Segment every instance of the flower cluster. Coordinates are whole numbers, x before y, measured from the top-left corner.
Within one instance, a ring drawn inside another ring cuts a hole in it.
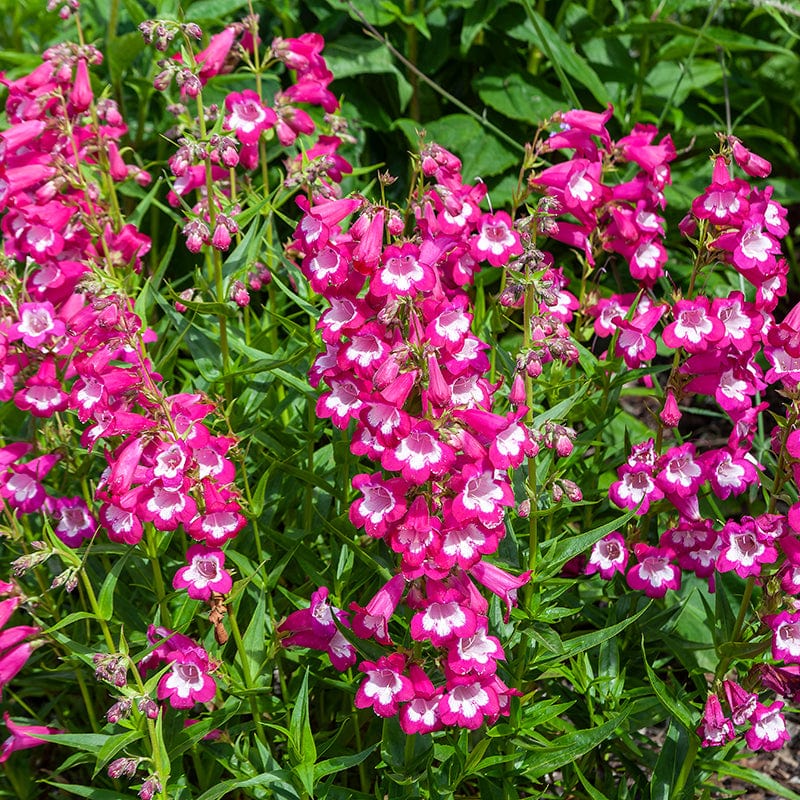
[[[237,218],[241,211],[236,185],[249,183],[248,174],[265,165],[266,143],[276,138],[282,149],[301,143],[298,137],[318,136],[313,145],[302,139],[302,150],[286,167],[290,175],[313,168],[317,181],[324,182],[328,171],[341,181],[341,172],[351,172],[351,166],[336,152],[342,137],[320,134],[318,124],[302,105],[322,107],[329,128],[342,131],[345,121],[331,117],[340,104],[328,87],[333,78],[322,55],[324,40],[318,33],[306,33],[297,38],[275,38],[262,61],[257,34],[258,16],[252,16],[211,37],[207,47],[193,56],[193,64],[184,64],[180,56],[160,62],[164,70],[155,78],[155,88],[165,92],[174,77],[184,102],[169,106],[177,114],[174,133],[178,147],[168,161],[174,180],[168,199],[173,206],[184,205],[193,192],[197,196],[182,230],[188,250],[196,253],[207,247],[226,252],[239,232]],[[274,93],[271,99],[264,97],[259,79],[256,92],[252,88],[226,94],[223,109],[202,106],[202,88],[217,75],[232,70],[242,52],[254,58],[258,69],[265,72],[282,64],[294,74],[292,84]],[[139,26],[146,40],[163,50],[177,33],[189,45],[195,34],[184,25],[149,20]],[[245,305],[246,291],[242,285],[232,296],[237,304]],[[197,102],[197,112],[191,114],[189,100]],[[160,40],[158,30],[165,31]],[[296,175],[286,181],[297,181]]]
[[[327,349],[314,361],[312,383],[328,386],[317,402],[317,414],[341,429],[353,424],[351,451],[378,464],[383,471],[358,474],[352,482],[360,494],[349,509],[351,522],[399,556],[398,571],[364,607],[351,603],[352,619],[324,603],[325,594],[318,594],[309,611],[292,614],[281,628],[292,633],[284,642],[326,649],[336,667],[355,663],[355,651],[338,629],[334,617],[358,637],[394,646],[389,623],[403,600],[411,611],[410,636],[415,643],[428,643],[434,654],[410,658],[404,649],[358,664],[364,678],[355,698],[357,707],[372,707],[379,716],[398,716],[405,732],[429,732],[451,724],[474,729],[507,713],[512,693],[497,675],[497,661],[505,656],[499,641],[488,633],[488,603],[476,589],[475,580],[503,599],[508,613],[529,573],[516,578],[483,558],[495,552],[503,535],[506,509],[515,503],[508,470],[519,466],[535,447],[523,422],[525,406],[503,415],[492,411],[497,385],[487,381],[487,344],[472,334],[468,295],[464,291],[480,261],[501,264],[522,250],[508,215],[482,213],[479,206],[486,187],[462,184],[459,159],[436,144],[422,150],[419,169],[431,183],[414,202],[415,225],[409,233],[397,211],[359,198],[314,198],[297,228],[295,248],[302,254],[301,268],[314,289],[330,302],[317,325]],[[435,661],[441,665],[444,683],[436,686],[424,669]],[[353,214],[353,221],[345,230],[341,224]]]
[[[795,504],[789,514],[777,513],[775,490],[768,508],[761,513],[719,521],[704,512],[707,497],[711,508],[760,484],[763,467],[751,451],[761,415],[769,406],[760,398],[767,387],[780,381],[789,402],[786,422],[773,433],[773,448],[778,459],[778,487],[798,478],[796,437],[798,367],[797,310],[779,324],[772,315],[786,288],[787,263],[780,255],[780,239],[787,235],[786,209],[773,199],[771,187],[762,189],[730,174],[734,162],[749,176],[765,177],[770,164],[746,149],[736,137],[722,137],[711,180],[679,227],[698,253],[686,293],[677,292],[672,303],[663,302],[654,291],[667,257],[660,240],[664,225],[656,210],[664,205],[662,189],[669,178],[668,162],[676,155],[668,137],[653,145],[656,130],[638,125],[632,135],[613,143],[605,127],[608,116],[573,111],[559,117],[567,129],[554,133],[538,148],[541,153],[570,148],[574,157],[533,175],[531,185],[546,190],[579,224],[556,221],[546,233],[583,250],[591,266],[600,248],[624,256],[639,292],[601,297],[590,309],[598,338],[611,337],[612,345],[605,357],[622,359],[629,369],[651,364],[658,352],[675,355],[665,387],[657,437],[635,444],[608,491],[614,504],[641,516],[664,512],[671,520],[656,542],[644,541],[635,525],[627,537],[616,531],[601,538],[593,548],[584,570],[608,580],[620,572],[630,587],[657,599],[680,587],[682,573],[689,572],[707,580],[713,592],[716,574],[729,572],[773,588],[766,592],[762,621],[772,632],[772,657],[790,664],[800,660],[800,647],[795,643],[796,610],[776,610],[800,589],[797,579],[798,545]],[[694,395],[715,403],[730,419],[731,431],[724,446],[704,447],[680,437],[673,445],[666,438],[682,421],[679,404]],[[734,714],[735,725],[751,723],[744,737],[750,748],[777,748],[787,739],[779,701],[764,707],[755,695],[748,715]],[[735,736],[733,723],[722,715],[719,693],[710,695],[701,735],[705,744],[721,744]],[[716,263],[726,266],[752,287],[709,297],[698,291],[703,277]],[[631,181],[610,187],[603,182],[615,164],[631,160],[642,169]],[[767,682],[754,677],[751,688],[776,688]]]
[[[113,101],[93,96],[88,67],[101,61],[100,53],[91,46],[60,45],[45,52],[42,65],[27,76],[4,83],[8,91],[6,112],[10,127],[0,134],[0,205],[6,269],[0,309],[0,399],[44,422],[66,410],[84,426],[79,444],[88,451],[100,451],[106,467],[95,486],[96,509],[89,508],[90,496],[57,497],[47,489],[47,475],[64,456],[46,449],[46,437],[34,443],[14,442],[0,448],[0,495],[16,515],[48,514],[54,534],[69,548],[78,548],[103,528],[113,542],[137,545],[146,529],[169,532],[181,526],[199,543],[188,550],[190,566],[176,575],[175,587],[186,587],[191,597],[206,599],[211,591],[226,592],[232,585],[219,547],[245,526],[239,495],[233,484],[235,468],[228,455],[235,439],[214,434],[203,422],[216,408],[200,394],[166,394],[145,349],[155,338],[135,312],[128,291],[150,247],[149,239],[121,217],[114,193],[103,181],[150,180],[144,170],[122,162],[120,141],[127,129]],[[198,656],[190,663],[180,653],[171,683],[158,691],[176,707],[186,707],[187,699],[208,696],[210,678],[193,685],[189,675],[198,663],[207,672],[209,663]],[[78,582],[75,574],[64,575],[68,590]]]
[[[629,135],[613,142],[606,127],[613,113],[610,107],[603,113],[574,110],[555,115],[552,121],[560,124],[560,129],[539,142],[536,153],[542,155],[563,151],[573,151],[569,159],[532,173],[528,181],[531,188],[544,191],[557,202],[558,210],[568,214],[578,222],[559,221],[548,228],[547,235],[582,250],[589,264],[594,265],[601,251],[619,254],[627,262],[631,277],[643,287],[651,288],[662,274],[668,256],[663,245],[664,221],[658,212],[666,205],[662,189],[670,183],[669,163],[677,156],[670,137],[666,135],[656,144],[657,128],[652,125],[637,124]],[[628,165],[636,165],[640,170],[629,180],[611,185],[607,182],[609,173]]]

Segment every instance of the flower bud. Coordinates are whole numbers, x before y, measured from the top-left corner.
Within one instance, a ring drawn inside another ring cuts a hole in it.
[[[119,701],[110,707],[106,714],[106,718],[109,723],[114,724],[118,723],[122,719],[127,718],[130,714],[132,706],[132,700],[124,698]]]
[[[659,416],[662,423],[668,427],[676,427],[680,422],[682,415],[678,407],[674,393],[669,390],[665,399],[664,406]]]
[[[151,719],[156,719],[159,714],[159,707],[157,703],[149,697],[146,696],[139,699],[137,703],[137,709]]]
[[[135,758],[122,757],[111,762],[108,767],[108,776],[115,779],[122,777],[134,777],[140,760]]]

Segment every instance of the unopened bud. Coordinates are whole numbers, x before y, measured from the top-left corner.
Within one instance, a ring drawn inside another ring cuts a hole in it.
[[[201,40],[203,35],[202,29],[195,23],[187,23],[183,25],[184,32],[189,36],[197,40]]]
[[[114,779],[124,777],[134,777],[138,766],[139,759],[125,757],[114,760],[108,765],[108,776]]]
[[[149,697],[146,696],[139,699],[137,703],[137,709],[151,719],[156,719],[159,714],[159,707],[157,703]]]
[[[680,411],[673,391],[668,391],[665,400],[664,406],[660,414],[660,419],[663,424],[668,427],[676,427],[680,422],[682,415]]]
[[[153,796],[161,792],[162,788],[158,779],[155,775],[151,775],[142,785],[139,791],[139,797],[143,800],[152,800]]]
[[[127,718],[130,714],[132,707],[132,701],[126,698],[125,697],[110,707],[106,714],[106,718],[109,723],[114,724],[118,723],[122,719]]]

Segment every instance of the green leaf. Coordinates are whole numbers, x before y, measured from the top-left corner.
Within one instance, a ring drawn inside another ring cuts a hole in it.
[[[87,734],[66,733],[62,734],[38,734],[38,738],[83,751],[92,753],[96,756],[107,742],[114,737],[104,734]]]
[[[225,798],[236,796],[235,790],[270,785],[276,785],[280,787],[280,792],[275,792],[276,797],[285,798],[295,798],[299,800],[299,796],[288,780],[290,776],[287,770],[277,770],[270,772],[266,772],[250,778],[241,780],[227,780],[221,782],[198,797],[197,800],[221,800]]]
[[[591,800],[611,800],[596,788],[590,784],[579,768],[577,762],[572,764],[572,768],[577,775],[582,785],[587,792]]]
[[[486,28],[496,14],[505,3],[494,0],[474,0],[468,4],[464,17],[460,38],[460,46],[462,54],[466,54],[478,35]]]
[[[325,49],[325,57],[328,67],[338,79],[357,78],[366,74],[389,74],[395,82],[401,109],[405,109],[411,98],[413,91],[412,87],[401,71],[397,68],[389,51],[381,42],[353,35],[345,35],[328,44]]]
[[[578,54],[574,45],[564,41],[556,30],[540,15],[531,8],[530,13],[536,21],[542,33],[541,37],[529,19],[523,24],[515,27],[508,31],[509,36],[533,43],[544,53],[549,55],[567,74],[589,90],[600,105],[607,106],[612,102],[605,85],[591,66]],[[569,97],[567,88],[563,86],[565,98]]]
[[[266,606],[265,593],[261,592],[250,622],[243,636],[244,656],[248,661],[250,675],[257,675],[260,671],[264,656],[265,630]]]
[[[378,743],[376,743],[358,753],[333,757],[329,759],[322,761],[315,765],[314,770],[314,781],[317,782],[322,778],[328,775],[340,772],[350,767],[355,766],[363,762],[377,747]]]
[[[638,620],[650,606],[650,602],[632,616],[627,617],[619,622],[597,631],[577,636],[570,639],[562,639],[563,650],[554,657],[552,661],[563,661],[577,654],[590,649],[614,637]]]
[[[627,718],[629,711],[626,709],[598,727],[573,732],[557,738],[546,746],[528,746],[523,740],[515,739],[514,742],[517,747],[524,748],[525,753],[521,763],[526,777],[538,778],[563,766],[574,761],[613,735],[616,730]]]
[[[519,153],[511,149],[509,145],[500,141],[474,118],[465,114],[452,114],[429,123],[425,127],[427,134],[426,141],[442,143],[462,160],[464,180],[472,182],[478,179],[500,174],[519,162]],[[411,146],[417,147],[419,123],[408,119],[399,119],[394,126],[403,130]]]
[[[98,609],[100,618],[106,621],[110,620],[113,614],[114,604],[114,593],[118,580],[120,574],[126,562],[129,555],[133,551],[129,549],[115,562],[105,579],[98,595]]]
[[[121,795],[119,792],[79,785],[65,784],[60,782],[43,780],[43,782],[54,787],[59,791],[63,791],[92,800],[125,800],[125,798],[135,798],[137,795],[130,794]]]
[[[81,611],[77,612],[73,612],[46,630],[42,631],[42,635],[45,636],[52,634],[60,629],[68,626],[75,622],[85,619],[96,619],[96,615],[90,612]]]
[[[669,725],[666,738],[658,757],[650,785],[650,800],[677,800],[672,793],[672,787],[677,785],[678,779],[689,752],[689,737],[686,730],[674,720]]]
[[[250,0],[199,0],[199,2],[192,2],[185,16],[186,21],[217,20],[224,18],[232,13],[248,6]]]
[[[93,777],[96,777],[99,771],[121,750],[139,739],[143,738],[143,732],[138,730],[132,730],[121,734],[110,736],[108,740],[100,749],[97,754],[95,767]]]
[[[555,93],[551,87],[542,82],[534,82],[524,75],[517,73],[496,73],[482,75],[474,80],[473,85],[484,103],[504,116],[537,126],[557,111],[563,109],[564,103],[563,97]]]
[[[727,762],[715,762],[715,768],[719,774],[739,779],[752,784],[766,790],[777,797],[786,798],[786,800],[800,800],[800,795],[763,773],[751,768]]]
[[[674,719],[678,720],[687,730],[693,730],[695,723],[695,712],[682,701],[673,696],[666,684],[655,673],[650,665],[645,648],[644,637],[642,637],[642,649],[643,661],[651,686],[662,705]]]
[[[309,719],[308,669],[306,669],[301,686],[296,698],[290,721],[288,748],[290,761],[293,766],[292,772],[297,776],[304,789],[307,793],[313,797],[316,755],[316,747]]]

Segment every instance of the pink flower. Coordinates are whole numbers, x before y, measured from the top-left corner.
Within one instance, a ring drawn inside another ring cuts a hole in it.
[[[410,664],[408,671],[408,675],[413,687],[415,695],[410,702],[401,706],[399,713],[400,728],[408,735],[416,733],[421,734],[429,733],[438,730],[443,727],[439,714],[439,702],[442,695],[442,689],[435,689],[431,681],[421,668],[415,664]]]
[[[358,709],[371,707],[378,716],[387,717],[396,716],[399,703],[413,699],[415,694],[413,685],[408,677],[402,674],[406,665],[405,657],[399,653],[392,653],[391,655],[379,658],[377,662],[363,661],[357,669],[366,674],[356,693],[355,704]]]
[[[85,111],[91,103],[93,96],[88,70],[87,62],[85,58],[80,58],[77,62],[75,75],[73,85],[69,95],[69,99],[74,111]]]
[[[488,635],[488,622],[482,617],[476,632],[471,636],[459,639],[449,646],[447,656],[447,668],[457,675],[471,675],[482,676],[494,674],[497,668],[496,660],[506,658],[498,638]]]
[[[704,351],[713,343],[721,339],[725,332],[722,322],[711,314],[711,304],[707,297],[700,296],[692,300],[679,300],[674,307],[674,321],[667,326],[662,334],[665,344],[674,349],[683,348],[690,353],[696,353]]]
[[[679,568],[670,563],[675,554],[671,549],[651,546],[644,543],[637,543],[634,547],[634,551],[639,562],[627,572],[627,581],[631,588],[644,591],[649,597],[658,598],[664,597],[668,589],[676,590],[680,587],[681,575]]]
[[[0,652],[0,696],[2,696],[2,689],[16,676],[26,663],[30,657],[34,649],[30,642],[25,641],[8,648]]]
[[[322,587],[312,594],[310,608],[293,611],[278,627],[278,632],[291,634],[282,640],[283,646],[301,646],[326,652],[334,668],[340,671],[345,671],[357,661],[357,652],[338,629],[334,617],[342,625],[348,625],[346,613],[328,603],[328,588]]]
[[[33,725],[24,725],[14,722],[6,711],[2,717],[10,735],[0,746],[0,763],[6,762],[14,752],[40,746],[46,743],[46,740],[42,739],[41,735],[65,733],[64,730],[45,726]]]
[[[507,624],[510,614],[511,608],[517,606],[517,594],[519,589],[529,581],[531,574],[530,569],[517,577],[498,567],[485,561],[480,561],[469,569],[469,574],[503,601],[507,607],[503,619]]]
[[[513,229],[511,218],[506,212],[500,211],[495,214],[483,214],[478,223],[478,233],[471,241],[471,252],[474,258],[479,261],[488,260],[492,266],[501,266],[507,263],[513,255],[520,255],[523,251],[519,236]]]
[[[627,464],[620,466],[617,472],[620,479],[609,486],[609,497],[620,508],[637,509],[637,514],[642,515],[647,513],[651,503],[661,499],[664,495],[653,477],[652,468],[645,464],[638,464],[633,467]]]
[[[97,523],[91,515],[85,501],[80,497],[54,499],[50,501],[50,509],[57,522],[54,532],[58,538],[70,547],[75,548],[79,547],[85,540],[93,537],[98,528]]]
[[[749,176],[756,177],[765,177],[770,174],[772,167],[769,161],[747,149],[737,137],[729,136],[728,140],[732,147],[733,156],[737,163]]]
[[[430,640],[434,647],[441,646],[458,638],[466,638],[474,635],[477,629],[477,618],[473,610],[454,601],[449,602],[430,602],[424,610],[415,614],[411,621],[410,630],[412,638],[417,641]]]
[[[723,680],[723,686],[728,704],[731,710],[732,721],[736,725],[742,725],[752,718],[756,710],[757,702],[757,695],[747,691],[735,681],[731,680]]]
[[[764,616],[764,621],[772,631],[772,654],[774,659],[788,663],[800,663],[800,611],[795,612],[783,611],[778,614]]]
[[[208,600],[213,592],[227,595],[232,585],[232,577],[223,567],[225,560],[225,555],[221,550],[206,548],[203,544],[189,546],[186,555],[189,565],[178,570],[173,580],[173,585],[175,589],[185,588],[192,599]]]
[[[46,349],[42,346],[52,337],[60,337],[64,335],[66,330],[65,323],[56,317],[56,313],[52,303],[46,301],[39,303],[21,303],[19,307],[19,321],[11,326],[8,336],[9,341],[14,341],[21,338],[26,346],[37,349]]]
[[[723,745],[735,738],[735,733],[731,720],[724,716],[719,698],[713,694],[708,696],[702,720],[697,732],[701,739],[701,743],[703,747]]]
[[[717,568],[719,572],[735,571],[739,577],[743,578],[753,575],[760,575],[763,564],[774,563],[777,559],[777,549],[767,542],[763,536],[759,536],[751,520],[749,524],[743,519],[741,524],[729,520],[725,524],[720,535],[720,546],[717,561]]]
[[[745,739],[748,747],[753,751],[761,750],[770,751],[779,749],[788,741],[790,737],[786,727],[785,719],[781,711],[784,705],[782,701],[776,701],[767,707],[758,702],[750,719],[752,726],[745,734]]]
[[[216,693],[216,684],[213,678],[208,674],[212,669],[207,652],[201,647],[191,647],[184,650],[173,650],[167,656],[167,661],[171,663],[171,669],[164,674],[158,683],[157,694],[160,700],[167,699],[173,708],[182,709],[191,708],[196,702],[210,702]]]
[[[225,119],[225,127],[229,130],[234,131],[238,140],[244,143],[252,144],[257,142],[262,132],[274,126],[277,121],[277,116],[271,108],[264,106],[256,92],[247,89],[239,93],[229,93],[225,99],[225,104],[228,114]]]
[[[207,47],[196,54],[195,58],[200,67],[199,78],[203,84],[211,77],[231,69],[226,69],[226,63],[236,38],[236,28],[228,27],[219,33],[212,36]]]
[[[616,572],[624,573],[628,560],[628,551],[621,533],[612,532],[595,543],[585,569],[585,574],[589,575],[599,572],[603,580],[610,580]]]
[[[351,603],[350,609],[353,613],[352,628],[354,634],[362,638],[373,638],[381,644],[389,646],[393,644],[388,631],[388,623],[396,608],[405,590],[405,577],[400,573],[391,578],[373,597],[364,608],[355,603]]]
[[[500,707],[497,693],[491,684],[474,681],[453,686],[439,701],[439,712],[442,722],[446,725],[454,725],[474,730],[481,726],[485,717],[493,718],[499,713]]]

